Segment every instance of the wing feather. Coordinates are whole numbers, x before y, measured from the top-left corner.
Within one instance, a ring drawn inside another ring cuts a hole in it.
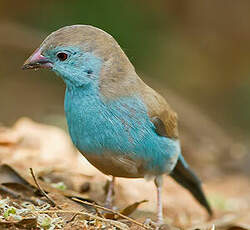
[[[156,126],[156,130],[160,136],[161,135],[162,135],[164,131],[164,136],[171,138],[178,138],[178,120],[177,115],[164,98],[159,94],[151,88],[144,83],[142,81],[142,87],[140,87],[140,91],[141,97],[146,105],[148,110],[148,113],[152,121],[155,125]]]

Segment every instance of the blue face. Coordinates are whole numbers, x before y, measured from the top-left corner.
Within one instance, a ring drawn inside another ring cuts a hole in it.
[[[47,50],[42,53],[53,65],[52,70],[64,80],[67,85],[72,85],[78,87],[89,84],[93,83],[97,83],[100,71],[102,64],[102,60],[89,52],[83,52],[80,48],[76,47],[55,47],[57,48]]]

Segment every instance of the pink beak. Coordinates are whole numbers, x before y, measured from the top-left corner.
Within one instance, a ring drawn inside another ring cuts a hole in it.
[[[22,67],[23,70],[29,69],[44,68],[51,69],[52,67],[52,63],[45,57],[41,54],[41,51],[39,47],[38,49],[34,51],[34,52],[25,62]]]

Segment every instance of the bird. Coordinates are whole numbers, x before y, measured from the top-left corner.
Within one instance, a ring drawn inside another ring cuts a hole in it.
[[[108,33],[96,27],[89,25],[70,25],[61,28],[51,33],[25,62],[21,68],[26,69],[38,69],[43,68],[53,70],[65,83],[66,87],[65,92],[64,107],[69,133],[74,145],[88,161],[103,173],[112,177],[107,194],[106,201],[107,206],[112,203],[112,194],[116,177],[131,178],[142,178],[154,180],[157,197],[157,224],[160,225],[164,223],[162,199],[163,175],[169,175],[178,183],[188,190],[193,196],[206,210],[211,217],[212,211],[202,187],[201,181],[196,175],[185,160],[182,153],[178,130],[178,121],[177,114],[163,97],[144,82],[136,72],[134,67],[116,40]]]

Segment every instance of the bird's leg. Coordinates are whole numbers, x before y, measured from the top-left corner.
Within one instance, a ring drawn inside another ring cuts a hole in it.
[[[112,176],[112,180],[109,182],[108,189],[105,202],[105,207],[110,208],[112,208],[113,196],[114,189],[115,177]]]
[[[162,176],[157,176],[154,181],[157,189],[157,225],[159,225],[163,224],[163,214],[162,197],[162,188],[163,180]]]

